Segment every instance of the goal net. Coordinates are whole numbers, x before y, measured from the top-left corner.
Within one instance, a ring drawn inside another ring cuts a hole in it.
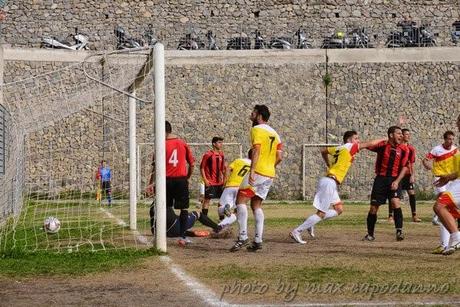
[[[98,54],[73,62],[8,62],[4,63],[4,83],[1,87],[2,97],[0,104],[0,212],[0,252],[15,250],[30,251],[46,250],[69,251],[86,249],[99,250],[145,246],[138,233],[133,233],[127,226],[129,218],[129,193],[128,106],[129,86],[136,83],[136,106],[138,122],[151,123],[146,131],[153,131],[153,78],[145,78],[151,74],[143,68],[153,59],[148,50],[136,50],[131,52]],[[111,171],[111,189],[103,189],[97,175],[101,160],[105,160]],[[148,208],[139,208],[138,230],[148,234]],[[60,221],[60,229],[55,233],[44,232],[44,220],[52,215]],[[148,141],[152,134],[141,136],[139,141]]]

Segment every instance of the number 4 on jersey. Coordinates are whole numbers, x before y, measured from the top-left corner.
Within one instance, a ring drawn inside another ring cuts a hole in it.
[[[168,160],[168,163],[173,165],[173,167],[177,167],[177,165],[179,162],[179,160],[177,158],[177,149],[174,149],[171,154],[171,155]]]

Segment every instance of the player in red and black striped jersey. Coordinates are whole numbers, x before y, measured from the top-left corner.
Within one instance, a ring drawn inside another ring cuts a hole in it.
[[[223,145],[223,138],[219,137],[213,137],[212,142],[212,148],[203,155],[200,167],[202,179],[205,186],[205,190],[204,199],[202,205],[202,213],[206,215],[208,214],[210,200],[214,198],[220,198],[223,191],[223,186],[225,181],[226,167],[224,154],[222,149]]]
[[[370,208],[367,218],[367,234],[363,240],[372,241],[375,239],[374,232],[379,206],[385,204],[388,198],[391,201],[389,205],[393,208],[396,233],[396,238],[399,242],[404,239],[402,231],[403,225],[403,218],[402,211],[400,207],[401,189],[400,182],[407,172],[408,168],[408,160],[409,152],[407,146],[403,144],[403,136],[401,128],[396,126],[392,126],[387,130],[388,140],[379,143],[374,146],[367,149],[377,153],[377,158],[375,166],[375,170],[376,176],[372,187]]]
[[[406,129],[402,129],[403,137],[403,143],[407,146],[409,154],[408,159],[408,169],[406,174],[403,178],[401,182],[401,190],[406,190],[409,198],[409,202],[411,210],[412,216],[412,222],[421,222],[421,219],[417,217],[416,210],[416,202],[414,185],[415,181],[415,171],[414,166],[415,162],[416,152],[415,148],[409,143],[411,134],[409,129],[405,128]],[[389,221],[393,221],[393,210],[391,206],[389,206]]]
[[[189,147],[185,141],[172,133],[172,128],[170,123],[166,120],[165,124],[166,140],[165,148],[166,152],[166,203],[167,207],[173,207],[180,210],[179,220],[180,224],[179,231],[180,236],[179,245],[184,246],[190,242],[185,236],[185,231],[187,230],[187,226],[189,202],[189,186],[188,181],[192,174],[195,160]],[[153,193],[153,171],[147,190],[148,195]],[[152,168],[154,165],[154,160],[152,163]]]

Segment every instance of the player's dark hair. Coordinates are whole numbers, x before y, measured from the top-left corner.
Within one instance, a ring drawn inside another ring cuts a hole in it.
[[[250,149],[249,150],[247,154],[248,158],[251,159],[252,159],[252,154],[253,152],[252,148]]]
[[[390,128],[389,126],[387,133],[388,137],[397,130],[401,130],[402,129],[398,126],[391,126]]]
[[[266,121],[268,121],[270,117],[270,113],[268,107],[265,105],[255,105],[254,109],[257,113],[261,115],[263,120]]]
[[[358,134],[355,130],[349,130],[351,131],[346,131],[343,136],[343,142],[346,143],[347,143],[347,140],[351,137]]]
[[[213,144],[219,141],[223,141],[224,139],[221,137],[216,136],[212,138],[212,144]]]
[[[172,131],[172,127],[169,121],[165,121],[165,132],[167,133],[171,133]]]
[[[449,130],[447,131],[443,134],[443,136],[444,140],[448,138],[448,136],[455,136],[454,132],[450,130]]]
[[[410,132],[410,130],[406,128],[403,128],[402,131],[403,135],[405,132]]]

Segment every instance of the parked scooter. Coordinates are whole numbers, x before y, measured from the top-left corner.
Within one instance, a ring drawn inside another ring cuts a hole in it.
[[[404,21],[397,24],[401,28],[401,32],[395,31],[390,34],[385,45],[389,48],[410,47],[425,47],[436,46],[435,36],[432,32],[428,31],[425,25],[421,25],[420,27],[417,27],[415,22],[411,21]]]
[[[455,45],[458,45],[460,42],[460,20],[456,21],[452,24],[453,29],[451,33],[452,41]]]
[[[144,42],[142,40],[136,39],[135,39],[127,34],[127,32],[120,26],[116,26],[114,32],[115,33],[117,40],[116,49],[119,50],[138,48],[144,46]]]
[[[70,43],[69,41],[65,40],[61,40],[55,37],[46,37],[42,39],[41,48],[61,49],[74,50],[80,50],[85,49],[85,50],[89,49],[88,46],[88,41],[89,43],[88,37],[80,33],[78,33],[78,29],[75,29],[75,35],[69,35],[74,41],[74,43]]]
[[[273,49],[307,49],[311,48],[311,43],[308,41],[307,36],[305,32],[302,28],[299,28],[294,34],[293,36],[289,37],[290,36],[278,37],[272,38],[269,44],[269,47]]]

